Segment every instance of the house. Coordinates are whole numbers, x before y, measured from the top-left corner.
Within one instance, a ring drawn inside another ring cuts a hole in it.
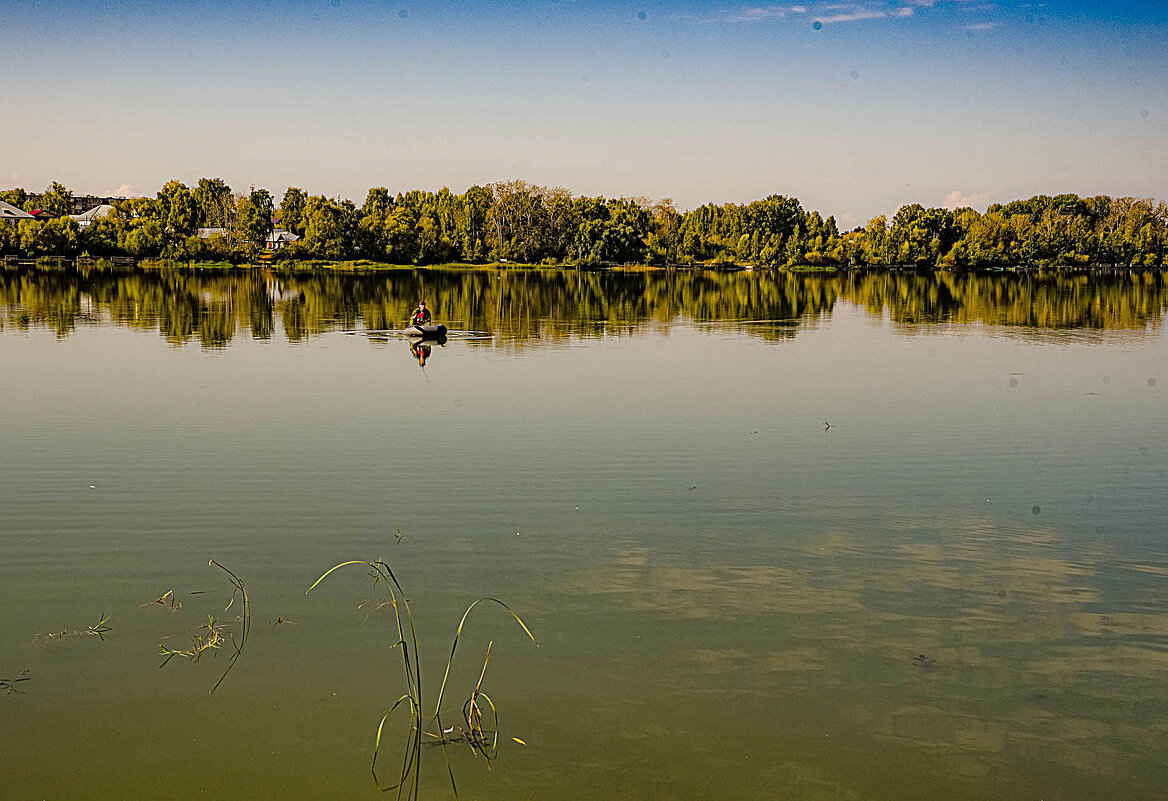
[[[265,241],[265,248],[271,250],[277,250],[284,246],[285,244],[299,240],[299,236],[291,232],[281,229],[274,229],[267,237]]]
[[[107,216],[112,210],[114,206],[107,204],[100,204],[90,209],[79,214],[74,214],[68,215],[77,222],[81,228],[85,228],[92,224],[94,220]]]
[[[10,220],[14,224],[18,221],[24,219],[33,219],[33,215],[27,213],[13,205],[0,200],[0,219],[5,220]]]
[[[222,227],[208,227],[204,228],[199,228],[197,234],[200,239],[208,239],[214,236],[226,236],[227,230]]]
[[[46,220],[55,218],[57,215],[42,209],[35,209],[30,213],[33,218],[40,220]]]

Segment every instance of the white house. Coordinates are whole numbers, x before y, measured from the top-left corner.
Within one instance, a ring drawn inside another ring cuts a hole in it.
[[[283,229],[274,229],[267,237],[265,243],[265,248],[271,250],[278,250],[286,244],[301,239],[298,235]]]
[[[13,205],[0,200],[0,219],[15,221],[26,219],[35,219],[32,215],[20,209]]]

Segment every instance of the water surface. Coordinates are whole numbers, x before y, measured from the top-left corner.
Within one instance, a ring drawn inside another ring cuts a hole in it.
[[[464,750],[450,753],[463,798],[1155,799],[1168,784],[1168,418],[1164,278],[1154,274],[1115,277],[528,272],[484,270],[292,275],[183,273],[0,273],[0,678],[30,677],[0,692],[0,782],[6,798],[378,798],[367,771],[373,735],[384,708],[404,691],[392,618],[361,569],[339,572],[306,598],[303,591],[331,564],[380,557],[394,564],[418,619],[424,690],[432,703],[461,611],[481,594],[506,599],[541,639],[537,650],[499,610],[476,610],[451,677],[452,719],[476,681],[488,640],[495,641],[485,683],[500,710],[501,752],[491,771]],[[256,615],[247,653],[213,696],[227,655],[160,668],[159,642],[183,648],[208,613],[222,617],[231,592],[211,556],[246,580]],[[420,295],[453,328],[486,333],[433,346],[423,365],[405,340],[360,333],[400,327]],[[426,750],[422,791],[428,799],[452,796],[440,752]],[[106,613],[112,636],[47,637],[93,625]],[[180,611],[149,603],[173,587]]]

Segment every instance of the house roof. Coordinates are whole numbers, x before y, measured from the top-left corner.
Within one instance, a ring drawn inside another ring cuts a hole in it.
[[[33,219],[32,215],[25,212],[13,205],[0,200],[0,218],[7,219]]]
[[[100,204],[80,214],[70,215],[74,220],[80,222],[90,222],[98,218],[107,216],[113,207],[107,204]]]
[[[267,236],[266,241],[271,242],[293,242],[299,240],[299,236],[291,232],[281,229],[275,229]]]

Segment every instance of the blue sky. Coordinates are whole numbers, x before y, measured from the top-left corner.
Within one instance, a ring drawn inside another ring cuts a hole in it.
[[[982,0],[858,0],[854,2],[438,2],[366,0],[38,3],[0,2],[0,184],[39,188],[57,178],[79,191],[154,193],[165,180],[221,176],[239,190],[254,184],[280,194],[288,184],[360,201],[368,187],[454,189],[515,177],[589,194],[673,197],[681,208],[788,193],[852,226],[907,202],[985,205],[1046,191],[1168,197],[1168,2],[989,2]]]

